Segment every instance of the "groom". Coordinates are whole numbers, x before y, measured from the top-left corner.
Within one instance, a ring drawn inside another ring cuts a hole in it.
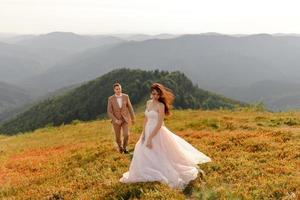
[[[107,113],[109,117],[110,118],[114,129],[116,141],[118,145],[119,151],[120,153],[125,152],[123,153],[128,153],[127,147],[129,135],[129,131],[128,128],[130,123],[134,123],[135,116],[133,108],[128,95],[123,93],[122,92],[122,88],[120,84],[121,83],[116,83],[113,85],[113,89],[115,94],[109,97],[108,100],[107,109]],[[123,143],[121,143],[121,130],[122,128],[123,136]]]

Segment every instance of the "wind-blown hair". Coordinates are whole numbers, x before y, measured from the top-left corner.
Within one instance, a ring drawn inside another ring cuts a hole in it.
[[[159,83],[153,83],[151,87],[151,93],[154,90],[158,92],[159,96],[159,97],[158,101],[164,104],[165,108],[165,115],[167,115],[167,116],[171,114],[170,109],[173,107],[174,95],[171,90],[171,89],[168,88]]]

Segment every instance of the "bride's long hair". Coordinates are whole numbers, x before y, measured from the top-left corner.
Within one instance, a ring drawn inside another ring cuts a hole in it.
[[[154,90],[158,92],[159,97],[158,101],[164,104],[165,108],[165,115],[169,116],[171,114],[170,109],[173,107],[174,95],[171,90],[171,89],[168,88],[159,83],[153,83],[151,87],[151,93]]]

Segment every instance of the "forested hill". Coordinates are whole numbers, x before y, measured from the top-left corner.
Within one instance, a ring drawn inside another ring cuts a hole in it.
[[[237,105],[244,105],[243,103],[203,90],[193,84],[182,72],[171,72],[155,70],[156,71],[149,71],[125,69],[117,69],[86,83],[64,94],[46,99],[41,102],[36,104],[24,112],[18,115],[14,118],[4,123],[0,127],[0,133],[10,135],[15,134],[20,132],[31,131],[47,125],[53,125],[55,126],[69,123],[76,119],[85,121],[99,118],[106,117],[107,97],[113,94],[112,85],[116,82],[120,82],[123,87],[123,92],[130,95],[131,101],[135,107],[140,104],[144,104],[145,99],[149,98],[149,91],[150,85],[154,82],[158,82],[163,84],[172,89],[175,95],[174,108],[179,109],[185,109],[189,108],[194,109],[206,109],[233,108]]]

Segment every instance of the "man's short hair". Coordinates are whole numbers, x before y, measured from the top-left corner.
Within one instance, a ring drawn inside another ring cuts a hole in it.
[[[121,87],[121,84],[117,82],[118,83],[114,83],[113,85],[113,89],[114,88],[117,86]]]

